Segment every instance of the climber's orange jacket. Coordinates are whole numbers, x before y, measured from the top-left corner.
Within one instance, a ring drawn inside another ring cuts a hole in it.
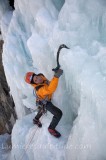
[[[40,100],[42,100],[46,98],[49,100],[51,100],[52,95],[55,90],[56,90],[58,83],[59,78],[58,78],[54,76],[51,81],[48,81],[46,77],[42,74],[39,74],[39,77],[40,75],[43,79],[44,80],[42,84],[31,84],[35,89],[36,93]]]

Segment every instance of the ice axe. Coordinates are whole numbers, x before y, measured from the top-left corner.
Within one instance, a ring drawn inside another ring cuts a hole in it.
[[[59,60],[59,55],[62,48],[71,49],[69,48],[64,44],[63,44],[59,46],[57,53],[57,67],[52,69],[52,71],[56,72],[60,67]]]

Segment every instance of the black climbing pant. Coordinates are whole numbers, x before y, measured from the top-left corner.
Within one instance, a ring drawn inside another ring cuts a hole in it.
[[[55,128],[59,122],[62,116],[62,111],[51,103],[52,102],[47,102],[47,104],[45,106],[46,110],[50,111],[53,115],[52,121],[51,122],[49,126],[49,128],[54,129],[55,129]],[[35,117],[36,119],[40,119],[40,118],[42,115],[43,114],[42,109],[40,109]]]

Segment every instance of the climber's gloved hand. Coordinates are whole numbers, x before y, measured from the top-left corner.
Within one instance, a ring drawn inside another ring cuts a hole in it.
[[[63,70],[62,69],[58,69],[57,71],[56,69],[54,76],[58,78],[63,74]]]

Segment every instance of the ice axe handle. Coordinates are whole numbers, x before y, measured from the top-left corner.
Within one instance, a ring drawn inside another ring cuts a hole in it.
[[[56,72],[59,68],[60,70],[59,58],[60,50],[63,48],[71,49],[64,44],[63,44],[59,46],[57,53],[57,67],[52,69],[52,71]]]
[[[56,66],[58,67],[52,69],[52,71],[56,72],[59,68],[60,70],[60,65]]]

